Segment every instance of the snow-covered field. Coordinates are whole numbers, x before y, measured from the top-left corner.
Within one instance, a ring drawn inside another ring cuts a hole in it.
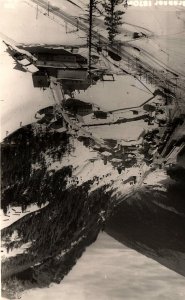
[[[12,39],[18,43],[33,44],[70,44],[84,44],[84,40],[85,34],[80,31],[74,33],[74,27],[68,24],[67,29],[69,31],[73,31],[72,33],[66,33],[66,23],[61,19],[55,16],[51,12],[48,18],[47,13],[44,9],[39,8],[38,17],[36,13],[37,11],[37,5],[30,1],[22,1],[20,0],[12,1],[12,6],[7,6],[7,0],[1,0],[0,4],[1,27],[0,32],[4,35]],[[14,21],[12,24],[12,19]]]
[[[126,10],[121,3],[118,7],[126,12],[123,16],[123,24],[120,29],[120,33],[117,37],[117,39],[126,42],[130,41],[130,44],[143,50],[141,56],[142,59],[148,60],[148,55],[150,58],[150,65],[156,68],[157,65],[151,61],[154,58],[161,61],[163,66],[167,66],[180,74],[185,75],[184,68],[185,39],[185,10],[183,6],[178,4],[183,1],[179,1],[175,6],[175,2],[171,5],[156,5],[157,0],[151,0],[151,6],[140,6],[136,4],[141,1],[135,1],[136,5],[129,6]],[[71,5],[70,1],[62,0],[53,0],[54,4],[64,11],[80,17],[83,15],[83,10],[87,9],[87,1],[76,0],[72,1],[78,6]],[[96,23],[100,26],[95,26],[95,30],[107,37],[107,34],[102,15]],[[149,36],[149,38],[135,39],[132,38],[132,32],[141,32]]]
[[[159,183],[159,186],[161,181],[162,183],[162,181],[167,179],[167,176],[166,171],[162,170],[156,170],[152,172],[145,177],[147,178],[145,178],[143,183],[149,185],[158,185]]]
[[[36,121],[35,115],[38,110],[54,103],[50,95],[47,91],[43,91],[39,89],[35,89],[33,86],[31,73],[24,73],[14,69],[14,62],[12,58],[5,52],[6,48],[4,44],[0,41],[0,55],[1,59],[0,78],[0,95],[1,125],[1,140],[6,136],[6,133],[10,133],[21,127],[19,126],[21,121],[23,126]]]
[[[133,6],[128,8],[124,17],[124,22],[138,25],[138,23],[141,27],[149,29],[153,34],[150,38],[146,39],[137,39],[129,43],[137,48],[138,47],[144,51],[141,55],[147,58],[148,54],[152,57],[156,58],[168,67],[181,74],[185,76],[185,33],[185,11],[184,7],[180,6],[161,6],[153,5],[150,7],[139,7]]]
[[[51,157],[46,157],[48,164],[48,171],[56,170],[56,171],[66,166],[72,166],[73,170],[73,176],[68,178],[67,184],[67,188],[71,188],[69,187],[78,185],[77,186],[81,185],[89,180],[94,181],[89,191],[91,192],[103,186],[107,186],[107,190],[114,190],[113,194],[118,200],[120,196],[123,197],[128,193],[132,191],[135,187],[131,186],[129,181],[127,184],[122,183],[126,180],[131,176],[136,176],[138,181],[139,182],[144,171],[143,167],[137,166],[130,168],[126,169],[122,174],[118,174],[117,168],[113,166],[111,162],[108,161],[106,165],[105,165],[103,160],[107,155],[106,151],[100,155],[98,152],[87,147],[77,140],[71,138],[70,144],[73,148],[69,154],[64,156],[60,162],[52,162]]]
[[[122,75],[118,76],[114,75],[115,81],[110,81],[106,82],[100,81],[95,85],[91,86],[90,88],[85,91],[80,91],[80,93],[76,93],[75,96],[76,98],[84,101],[93,103],[99,106],[102,110],[109,111],[123,108],[127,108],[140,105],[144,102],[151,97],[152,94],[136,79],[131,76],[127,75]]]
[[[5,259],[12,257],[16,257],[15,256],[23,253],[31,246],[31,242],[27,242],[29,243],[24,244],[20,247],[19,248],[15,248],[11,251],[12,250],[7,251],[6,247],[1,247],[1,253],[2,251],[1,256],[2,260]]]
[[[146,130],[148,126],[147,123],[142,120],[138,120],[140,121],[135,121],[121,124],[109,125],[99,126],[91,127],[90,126],[88,130],[92,132],[94,136],[103,138],[104,139],[109,139],[128,140],[137,140],[145,128]]]
[[[0,224],[1,229],[2,229],[9,226],[13,223],[15,222],[26,215],[35,211],[37,211],[41,209],[47,205],[49,203],[45,203],[47,204],[40,206],[42,207],[38,207],[38,205],[34,204],[29,207],[27,207],[27,210],[23,212],[22,211],[21,207],[14,207],[9,208],[6,214],[5,216],[3,212],[1,209],[0,214],[1,224]]]

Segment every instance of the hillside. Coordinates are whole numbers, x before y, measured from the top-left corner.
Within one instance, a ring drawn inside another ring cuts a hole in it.
[[[17,1],[1,0],[1,14],[0,55],[2,59],[0,71],[1,83],[1,121],[2,185],[1,220],[2,294],[6,299],[28,299],[35,295],[43,298],[42,292],[48,297],[55,295],[57,300],[68,297],[70,288],[76,286],[79,300],[110,299],[123,299],[124,290],[129,299],[151,299],[158,300],[165,296],[180,300],[184,299],[181,276],[185,276],[185,255],[184,240],[185,218],[184,188],[185,170],[185,110],[184,55],[185,51],[184,34],[184,8],[179,6],[166,7],[154,5],[150,7],[124,6],[121,0],[118,7],[124,11],[114,45],[109,44],[102,5],[98,3],[98,12],[93,18],[93,32],[92,69],[88,70],[88,43],[87,0],[53,0],[48,2],[43,0]],[[33,72],[21,66],[22,59],[17,59],[10,51],[11,45],[17,46],[19,57],[21,52],[34,50],[36,57],[38,49],[44,49],[48,58],[32,60],[28,65],[36,67],[47,79],[47,86],[34,87]],[[92,261],[100,258],[98,253],[107,266],[92,266]],[[128,279],[121,289],[123,279],[131,268]],[[168,288],[174,283],[177,289],[176,293]],[[58,73],[75,73],[68,78]],[[77,281],[81,273],[84,287]],[[160,291],[154,296],[155,283]],[[94,272],[94,278],[88,273],[91,267]],[[112,275],[114,284],[109,280],[105,280]],[[78,79],[82,70],[85,77]],[[114,268],[113,251],[117,270]],[[58,53],[57,59],[52,55]],[[71,292],[71,300],[75,297]]]

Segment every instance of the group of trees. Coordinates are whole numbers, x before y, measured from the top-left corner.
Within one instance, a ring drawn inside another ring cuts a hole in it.
[[[127,0],[104,0],[102,4],[102,1],[94,0],[90,0],[89,6],[89,10],[90,14],[98,11],[99,13],[104,15],[104,20],[108,33],[108,37],[111,44],[113,44],[116,36],[119,32],[118,30],[120,25],[122,25],[122,16],[125,12],[119,9],[119,5],[121,5],[124,7],[128,6],[127,5]],[[101,6],[104,9],[100,9],[100,4]]]
[[[122,26],[122,15],[125,13],[117,8],[117,6],[123,1],[117,0],[107,0],[103,3],[103,7],[105,11],[105,23],[108,33],[108,37],[111,44],[113,44],[114,41],[116,36],[118,33],[118,29],[121,24]]]
[[[54,173],[51,177],[47,170],[48,163],[47,158],[49,154],[51,161],[60,161],[63,155],[67,151],[68,145],[68,135],[65,133],[61,133],[53,131],[48,131],[44,130],[44,127],[39,130],[39,126],[33,125],[28,125],[21,128],[5,139],[2,145],[2,154],[3,158],[2,165],[2,200],[1,204],[4,212],[6,214],[9,206],[21,206],[23,211],[30,205],[33,203],[37,203],[39,205],[43,204],[47,201],[51,200],[52,196],[50,187],[53,183],[55,177]],[[64,169],[60,175],[64,180],[70,170],[66,170]],[[47,188],[47,197],[42,195],[44,194]],[[35,164],[38,166],[34,169]]]
[[[2,241],[5,242],[6,238],[12,235],[15,230],[17,231],[20,239],[19,247],[31,241],[31,244],[26,253],[19,254],[4,261],[2,266],[3,276],[4,296],[9,290],[13,294],[29,288],[33,285],[38,287],[47,286],[52,282],[60,282],[76,262],[77,258],[81,255],[87,245],[90,245],[96,238],[103,225],[104,220],[99,216],[102,211],[107,211],[110,201],[111,192],[106,192],[104,187],[90,194],[88,194],[91,182],[88,182],[71,190],[60,191],[61,181],[61,175],[56,172],[55,181],[53,188],[53,201],[47,206],[38,212],[34,212],[28,215],[6,228],[2,230]],[[12,246],[12,240],[6,241],[6,247]],[[10,279],[14,278],[15,284],[12,285]],[[47,196],[47,190],[44,195]]]

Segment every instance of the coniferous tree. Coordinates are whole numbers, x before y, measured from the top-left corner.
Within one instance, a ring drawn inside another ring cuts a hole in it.
[[[122,16],[124,13],[124,12],[118,9],[117,11],[117,7],[119,3],[120,5],[120,0],[105,0],[104,4],[103,5],[105,12],[105,24],[107,27],[108,33],[108,37],[111,44],[113,44],[114,41],[116,36],[118,33],[118,28],[122,23]]]

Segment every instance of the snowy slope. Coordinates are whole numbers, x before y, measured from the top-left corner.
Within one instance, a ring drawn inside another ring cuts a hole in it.
[[[150,7],[137,7],[133,6],[128,8],[124,17],[124,21],[127,23],[138,25],[138,24],[144,28],[149,29],[154,35],[147,39],[142,39],[136,40],[131,42],[131,44],[142,49],[149,54],[155,57],[171,68],[184,75],[185,75],[184,71],[185,45],[185,24],[184,22],[185,10],[179,6],[161,6],[153,5]],[[123,26],[124,29],[124,23]]]
[[[84,239],[84,235],[79,237],[84,228],[79,221],[78,214],[84,222],[84,218],[91,210],[83,204],[83,197],[78,198],[79,202],[73,201],[70,191],[74,190],[82,192],[86,184],[90,186],[87,193],[82,194],[90,197],[94,192],[98,194],[105,186],[104,192],[110,192],[115,205],[126,197],[135,193],[146,184],[150,186],[155,184],[158,190],[165,191],[162,182],[168,177],[163,170],[158,170],[152,173],[152,169],[141,161],[145,156],[137,154],[138,161],[130,167],[123,168],[121,175],[118,171],[118,166],[124,166],[125,160],[115,155],[116,150],[112,148],[112,153],[101,149],[96,145],[92,146],[94,136],[103,139],[118,139],[120,144],[128,143],[132,140],[137,140],[143,131],[143,129],[148,130],[148,125],[142,120],[125,124],[87,128],[93,134],[90,146],[85,146],[79,137],[82,132],[75,135],[74,129],[68,131],[70,138],[65,153],[61,152],[60,146],[46,147],[45,151],[39,151],[39,162],[31,165],[32,170],[44,170],[47,179],[52,178],[56,191],[62,194],[63,181],[61,185],[62,170],[70,166],[71,173],[66,176],[66,188],[70,195],[63,212],[63,200],[50,212],[50,206],[47,210],[48,224],[52,224],[52,220],[56,221],[57,235],[60,230],[60,226],[71,225],[70,230],[73,241],[66,239],[65,234],[66,247],[58,258],[65,261],[65,254]],[[151,33],[150,38],[130,42],[130,46],[137,46],[144,50],[141,57],[150,64],[152,55],[179,72],[183,72],[183,51],[178,49],[179,45],[183,48],[182,32],[184,23],[183,13],[177,14],[176,8],[172,8],[168,11],[161,8],[152,8],[148,10],[133,7],[129,7],[125,16],[127,30],[143,30]],[[1,55],[4,59],[1,65],[1,82],[2,86],[1,103],[3,113],[2,122],[2,138],[20,127],[35,121],[35,114],[39,109],[54,104],[53,99],[48,91],[42,91],[33,88],[30,73],[22,73],[13,69],[13,61],[5,51],[3,43]],[[66,24],[58,19],[51,20],[39,10],[36,19],[36,6],[28,2],[16,1],[12,10],[3,0],[1,4],[2,28],[3,33],[21,43],[61,43],[76,44],[83,43],[85,35],[81,32],[66,34]],[[145,85],[129,75],[115,77],[115,82],[99,83],[83,93],[75,94],[77,98],[97,105],[106,111],[125,108],[140,105],[151,97],[155,87],[143,81]],[[74,16],[81,14],[81,8],[66,0],[53,0],[52,4],[60,6],[60,8]],[[16,227],[15,221],[22,223],[26,212],[14,216],[14,209],[20,210],[20,207],[11,207],[8,211],[8,220],[3,222],[3,228],[12,225]],[[23,254],[30,247],[30,243],[24,243],[20,248],[11,253],[4,253],[10,257]],[[98,211],[98,217],[96,213],[97,204],[93,208],[96,221],[104,221],[105,210]],[[175,26],[169,26],[169,32],[165,31],[166,25],[169,21],[169,18],[177,21]],[[15,25],[10,28],[5,25],[12,19],[16,19]],[[77,5],[85,7],[86,1],[74,0]],[[39,210],[38,205],[32,205],[28,211],[32,212]],[[79,292],[79,296],[83,299],[84,293],[82,288]],[[64,141],[62,135],[56,138],[58,142]],[[130,52],[136,57],[136,51],[130,48]],[[38,138],[44,143],[45,135]],[[152,292],[146,294],[145,299],[148,299],[148,295],[153,296]],[[95,226],[93,217],[90,229]],[[48,187],[41,176],[40,182],[46,184],[45,188]],[[181,287],[177,294],[182,296]],[[139,257],[137,268],[142,261]],[[96,296],[101,297],[99,289]],[[41,126],[41,130],[45,131],[46,127]],[[58,213],[59,206],[63,214]],[[137,177],[134,184],[132,177]],[[81,200],[82,207],[77,207]],[[70,223],[73,216],[75,223]],[[97,199],[100,205],[102,199]],[[157,205],[163,209],[163,204]],[[83,208],[84,215],[80,215]],[[43,228],[38,226],[38,231]],[[49,297],[52,287],[48,292]],[[12,236],[16,239],[16,233]],[[120,288],[116,283],[116,289]],[[88,293],[86,289],[85,298]],[[52,19],[52,12],[49,17]],[[88,217],[87,223],[91,219]],[[64,295],[69,293],[69,289]],[[174,293],[174,298],[178,295]],[[175,49],[174,42],[177,44]],[[40,243],[40,235],[38,239]],[[144,277],[146,281],[146,273]]]
[[[6,46],[2,42],[3,40],[17,43],[36,44],[34,43],[45,44],[79,44],[84,43],[83,34],[82,32],[66,34],[65,22],[56,19],[52,20],[39,11],[38,18],[36,18],[36,6],[30,1],[26,1],[24,2],[19,0],[12,2],[12,5],[7,5],[7,0],[2,0],[0,3],[0,16],[1,20],[0,39],[0,56],[1,60],[0,77],[0,88],[1,132],[1,140],[9,133],[13,132],[20,127],[20,122],[22,122],[22,126],[31,123],[36,120],[35,115],[38,110],[46,106],[53,104],[53,100],[49,92],[33,88],[31,73],[25,73],[15,69],[13,60],[6,51]],[[11,20],[14,20],[14,24],[9,26],[7,24],[12,24]],[[69,30],[73,29],[69,25]]]
[[[95,85],[91,86],[90,88],[85,91],[80,91],[80,93],[75,93],[76,98],[84,101],[91,102],[97,105],[106,111],[114,110],[116,109],[127,108],[141,105],[144,102],[151,97],[152,93],[151,93],[138,81],[134,78],[128,75],[116,76],[114,76],[115,81],[104,82],[100,81]],[[151,85],[148,84],[149,89],[151,89]],[[145,83],[146,87],[148,85]],[[153,88],[151,92],[155,89]]]
[[[8,8],[5,4],[7,0],[2,0],[0,3],[1,28],[1,32],[8,37],[14,39],[17,43],[21,43],[56,44],[61,44],[65,43],[72,44],[79,44],[84,43],[84,39],[81,37],[85,37],[84,33],[80,31],[74,33],[75,28],[68,23],[68,31],[74,31],[71,33],[66,34],[66,23],[62,20],[55,16],[51,13],[48,18],[47,12],[39,7],[38,16],[37,15],[36,4],[30,1],[25,1],[17,0],[14,4],[13,8]],[[15,21],[13,26],[7,26],[7,24],[11,24],[12,19]]]
[[[43,92],[43,91],[39,89],[35,89],[33,86],[31,73],[25,73],[14,69],[14,62],[12,58],[7,54],[5,45],[1,41],[0,46],[1,67],[0,70],[0,96],[1,100],[0,104],[1,110],[1,140],[5,137],[7,132],[10,133],[21,127],[20,126],[20,122],[22,122],[22,126],[36,121],[35,116],[36,112],[40,109],[46,106],[53,104],[53,100],[52,99],[47,91]]]
[[[35,204],[31,205],[27,210],[23,212],[21,208],[21,205],[20,207],[16,207],[14,206],[9,208],[6,214],[6,216],[1,209],[0,214],[1,224],[1,229],[5,228],[9,226],[23,217],[28,214],[39,210],[44,207],[49,203],[46,204],[41,206],[41,208],[39,206]]]

